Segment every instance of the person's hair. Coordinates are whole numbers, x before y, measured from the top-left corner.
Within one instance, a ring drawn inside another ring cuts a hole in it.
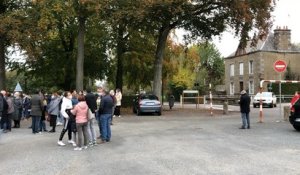
[[[71,93],[69,91],[65,91],[63,96],[66,97],[68,96],[68,93]]]
[[[78,97],[78,101],[85,101],[85,96],[83,95],[79,95]]]
[[[89,86],[86,90],[87,93],[91,93],[91,88]]]
[[[117,87],[116,92],[120,92],[122,91],[118,88]]]

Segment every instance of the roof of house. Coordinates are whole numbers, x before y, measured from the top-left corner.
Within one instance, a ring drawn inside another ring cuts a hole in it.
[[[253,52],[262,51],[274,51],[278,52],[279,51],[275,49],[274,44],[274,33],[272,33],[270,32],[266,39],[262,40],[258,40],[256,46],[252,46],[251,43],[253,42],[249,41],[248,42],[246,47],[243,51],[243,54],[236,55],[236,51],[229,55],[227,58],[238,56],[251,53]],[[292,46],[290,50],[287,51],[289,52],[300,52],[300,47],[295,45],[296,44],[292,44]]]

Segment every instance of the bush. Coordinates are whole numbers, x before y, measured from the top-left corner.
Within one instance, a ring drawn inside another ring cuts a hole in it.
[[[298,84],[281,84],[281,94],[288,95],[294,95],[296,91],[300,91],[300,85]],[[279,95],[279,84],[272,84],[272,92],[273,92],[277,95]]]
[[[122,99],[122,107],[124,108],[133,107],[133,99],[137,96],[133,95],[128,95],[124,96],[123,94]]]

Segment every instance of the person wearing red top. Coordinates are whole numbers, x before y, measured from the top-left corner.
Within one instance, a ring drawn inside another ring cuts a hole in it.
[[[83,149],[87,149],[88,139],[88,133],[87,129],[88,125],[88,106],[85,100],[85,99],[84,95],[79,95],[78,98],[79,103],[71,110],[72,114],[76,115],[76,125],[78,133],[78,136],[77,147],[73,149],[79,151]],[[82,147],[82,136],[83,134],[84,143],[84,147]]]
[[[296,91],[294,96],[291,101],[290,106],[291,112],[295,112],[294,109],[294,107],[293,107],[295,103],[299,100],[300,97],[298,92]]]

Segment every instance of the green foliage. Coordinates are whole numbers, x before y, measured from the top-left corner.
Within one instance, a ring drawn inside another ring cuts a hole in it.
[[[217,85],[222,83],[224,78],[225,68],[225,66],[224,61],[219,52],[216,48],[214,44],[204,43],[205,44],[200,44],[199,49],[199,53],[201,65],[201,68],[206,70],[206,71],[208,75],[206,78],[207,82],[212,84],[213,85]]]
[[[294,95],[296,91],[300,92],[300,85],[298,84],[281,84],[281,94],[286,95]],[[273,82],[272,87],[272,92],[273,92],[277,95],[279,95],[279,84],[274,84]]]

